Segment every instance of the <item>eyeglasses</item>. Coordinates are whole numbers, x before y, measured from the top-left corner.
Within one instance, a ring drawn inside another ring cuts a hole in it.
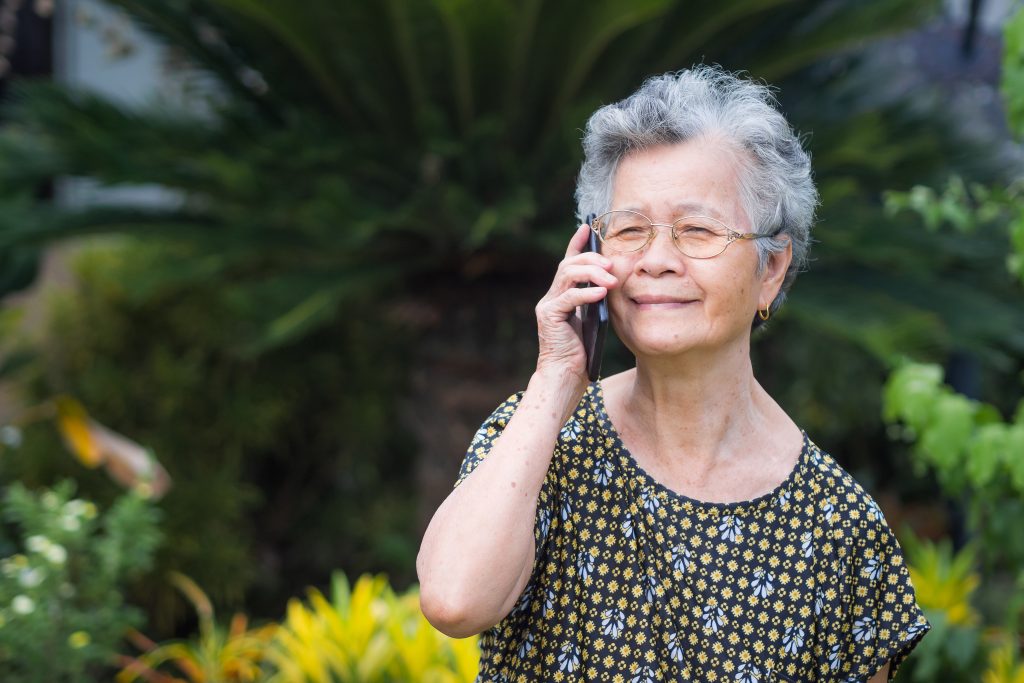
[[[673,244],[686,256],[697,259],[708,259],[720,255],[732,243],[738,240],[752,240],[775,237],[778,231],[771,234],[739,233],[729,228],[716,219],[707,216],[697,215],[680,218],[671,224],[655,223],[641,213],[628,210],[615,210],[602,214],[593,221],[591,226],[603,244],[610,250],[617,253],[630,253],[642,250],[655,238],[656,226],[670,227]]]

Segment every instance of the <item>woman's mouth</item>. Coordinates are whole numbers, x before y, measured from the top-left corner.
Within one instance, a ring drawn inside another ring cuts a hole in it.
[[[695,302],[695,300],[690,300],[677,297],[650,295],[639,296],[631,297],[631,301],[641,310],[665,310],[685,307],[687,305]]]

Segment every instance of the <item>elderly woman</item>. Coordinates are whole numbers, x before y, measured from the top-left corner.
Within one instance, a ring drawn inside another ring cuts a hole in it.
[[[600,108],[588,121],[577,193],[579,216],[599,215],[574,233],[547,293],[537,306],[540,356],[527,388],[499,406],[473,438],[455,489],[437,511],[425,534],[417,561],[423,613],[438,629],[456,638],[484,632],[479,681],[793,681],[885,681],[930,628],[916,601],[900,548],[876,503],[835,460],[816,446],[754,378],[750,358],[751,332],[776,312],[806,256],[816,197],[808,156],[765,86],[709,66],[652,78],[627,100]],[[606,297],[616,334],[637,358],[635,368],[588,385],[576,308]],[[601,237],[601,253],[584,252],[590,229]]]

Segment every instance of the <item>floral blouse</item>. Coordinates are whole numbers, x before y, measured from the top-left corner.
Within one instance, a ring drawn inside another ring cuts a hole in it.
[[[900,547],[876,503],[836,461],[806,438],[796,467],[773,492],[747,502],[705,503],[673,492],[647,474],[624,447],[607,416],[600,382],[592,383],[561,433],[539,497],[535,523],[536,557],[531,578],[516,606],[502,621],[482,634],[479,682],[596,681],[647,683],[656,681],[805,682],[865,682],[891,660],[890,675],[931,627],[919,609]],[[467,452],[456,487],[484,459],[519,404],[521,392],[507,399],[481,426]]]

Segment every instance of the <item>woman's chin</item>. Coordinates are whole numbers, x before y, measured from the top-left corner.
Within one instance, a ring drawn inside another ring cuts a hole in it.
[[[679,332],[653,334],[632,337],[625,345],[637,356],[660,357],[677,356],[708,346],[705,340],[692,333]]]

